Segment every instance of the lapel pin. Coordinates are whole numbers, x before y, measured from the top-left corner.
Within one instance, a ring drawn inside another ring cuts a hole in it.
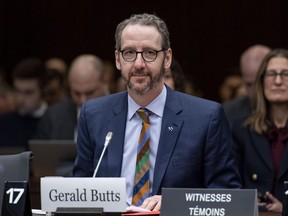
[[[172,127],[168,127],[169,132],[170,131],[173,131],[174,128]]]

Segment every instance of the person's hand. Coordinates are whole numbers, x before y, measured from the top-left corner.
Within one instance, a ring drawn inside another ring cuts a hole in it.
[[[265,193],[268,198],[269,198],[270,202],[271,203],[266,203],[268,204],[264,207],[269,211],[273,212],[277,212],[281,213],[282,211],[282,207],[283,207],[281,202],[276,198],[269,192],[267,192]]]
[[[159,195],[155,195],[151,197],[146,198],[140,207],[143,208],[153,211],[160,211],[161,205],[161,196]]]

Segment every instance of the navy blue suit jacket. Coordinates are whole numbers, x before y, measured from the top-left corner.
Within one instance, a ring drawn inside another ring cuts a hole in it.
[[[268,191],[272,192],[273,184],[273,165],[272,158],[269,141],[265,135],[259,134],[252,130],[248,127],[243,126],[244,118],[239,118],[234,124],[232,132],[234,140],[235,157],[238,164],[243,183],[244,188],[256,189],[264,194],[267,190]],[[284,181],[288,181],[288,145],[286,142],[286,145],[277,180],[275,190],[273,195],[282,202],[284,199],[286,190],[284,186]]]
[[[232,153],[232,142],[227,122],[221,105],[217,103],[178,92],[172,90],[167,87],[167,97],[163,115],[162,126],[157,155],[156,160],[152,195],[157,194],[161,194],[162,187],[195,188],[207,187],[208,188],[237,188],[241,187],[239,176],[236,170],[236,165]],[[113,138],[106,151],[99,169],[97,175],[103,177],[119,177],[121,173],[122,160],[128,103],[127,100],[128,95],[126,91],[119,93],[87,101],[83,106],[81,111],[78,130],[78,155],[75,162],[74,171],[74,176],[92,176],[102,151],[106,133],[112,130],[113,134]],[[175,128],[171,131],[167,127]]]

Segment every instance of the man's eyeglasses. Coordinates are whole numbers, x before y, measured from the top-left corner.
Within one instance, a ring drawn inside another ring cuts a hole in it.
[[[288,70],[284,70],[280,72],[277,72],[273,70],[268,70],[270,71],[266,71],[264,75],[267,79],[268,78],[275,80],[278,75],[280,76],[282,80],[288,81]]]
[[[128,62],[132,62],[136,60],[138,53],[140,53],[142,57],[143,60],[147,62],[151,62],[155,61],[159,52],[164,51],[166,50],[162,49],[157,51],[155,50],[145,50],[140,52],[133,50],[120,50],[121,53],[124,60]]]

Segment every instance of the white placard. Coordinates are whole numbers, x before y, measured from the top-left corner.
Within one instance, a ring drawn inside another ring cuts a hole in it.
[[[103,208],[104,212],[126,212],[126,199],[125,178],[79,178],[49,177],[41,177],[41,207],[43,211],[55,212],[58,207],[83,208]]]

